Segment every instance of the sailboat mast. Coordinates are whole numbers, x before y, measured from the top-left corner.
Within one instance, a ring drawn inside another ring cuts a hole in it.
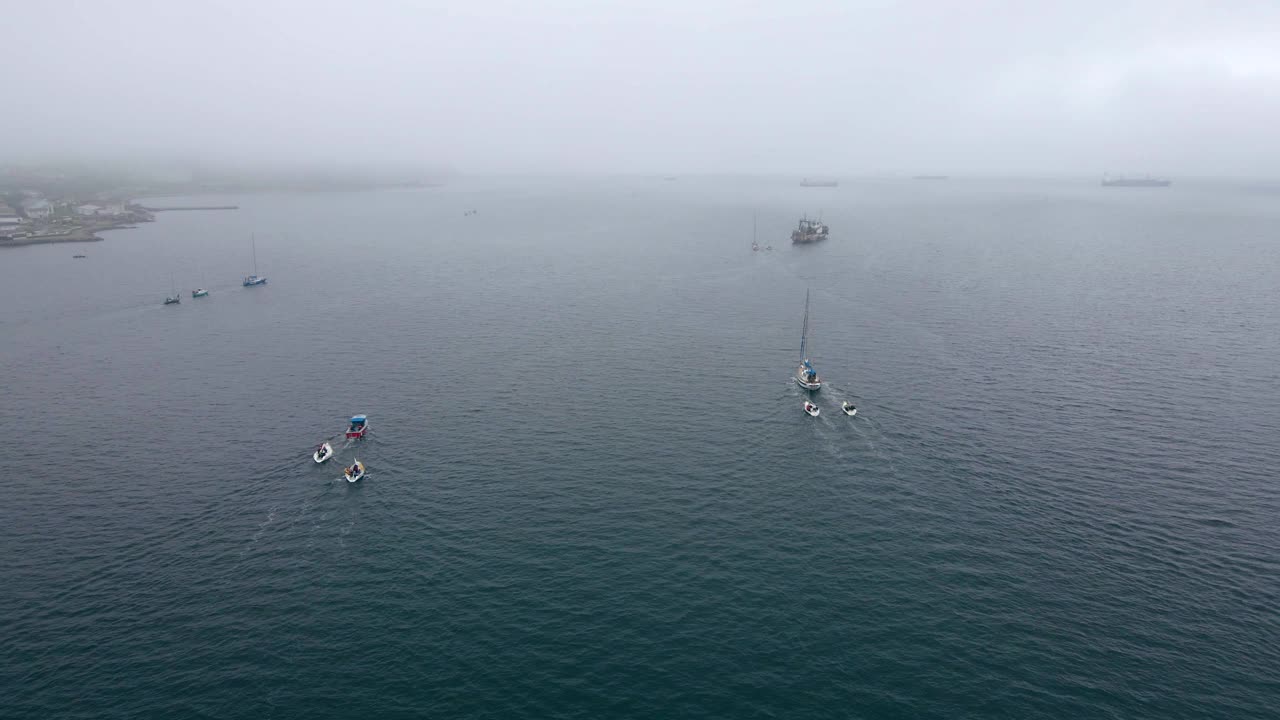
[[[801,361],[803,362],[806,358],[807,334],[809,323],[809,303],[810,301],[808,289],[806,292],[806,299],[805,310],[802,328],[801,355]]]
[[[756,244],[757,240],[757,217],[755,212],[753,210],[753,244]]]
[[[258,275],[257,274],[256,257],[256,234],[251,233],[251,241],[253,250],[253,254],[254,276]]]

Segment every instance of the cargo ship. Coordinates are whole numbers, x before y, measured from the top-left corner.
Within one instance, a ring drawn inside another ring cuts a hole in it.
[[[1167,187],[1171,185],[1171,180],[1164,178],[1158,178],[1147,176],[1134,178],[1121,176],[1104,176],[1101,182],[1101,186],[1112,187]]]
[[[829,227],[817,220],[811,220],[803,218],[799,221],[797,229],[792,232],[791,237],[792,244],[812,244],[828,238],[829,232]]]

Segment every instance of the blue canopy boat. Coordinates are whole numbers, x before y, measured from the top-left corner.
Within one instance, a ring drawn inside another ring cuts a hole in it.
[[[346,438],[363,438],[368,429],[367,415],[354,415],[350,420],[350,425],[346,433]]]

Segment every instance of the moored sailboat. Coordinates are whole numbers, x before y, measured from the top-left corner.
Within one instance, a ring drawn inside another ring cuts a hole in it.
[[[244,278],[242,283],[244,287],[248,287],[266,284],[267,278],[258,276],[256,260],[256,236],[251,235],[251,241],[253,249],[253,260],[254,270],[253,274]]]
[[[176,286],[173,282],[172,274],[171,276],[171,295],[166,297],[163,303],[165,305],[173,305],[180,304],[180,296],[176,291]]]

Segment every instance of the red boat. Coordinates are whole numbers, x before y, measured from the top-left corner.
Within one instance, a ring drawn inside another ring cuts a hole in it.
[[[347,438],[352,438],[356,439],[363,438],[367,432],[368,428],[368,423],[366,415],[356,415],[351,418],[349,427],[345,434]]]

